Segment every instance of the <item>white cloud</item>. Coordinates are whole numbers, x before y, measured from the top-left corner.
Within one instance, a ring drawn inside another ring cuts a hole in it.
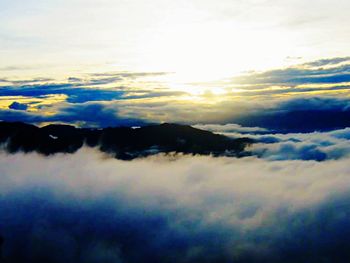
[[[218,124],[199,124],[192,126],[199,129],[208,130],[213,132],[225,134],[236,133],[257,133],[266,132],[269,130],[264,128],[258,127],[244,127],[238,124],[230,123],[232,124],[226,124],[222,125]]]

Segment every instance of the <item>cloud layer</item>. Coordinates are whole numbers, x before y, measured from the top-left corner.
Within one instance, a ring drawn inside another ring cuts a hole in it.
[[[39,124],[47,122],[60,122],[71,123],[81,126],[111,126],[150,123],[173,122],[191,124],[218,124],[234,123],[244,126],[259,127],[281,131],[306,132],[350,127],[350,110],[349,91],[350,61],[349,57],[329,58],[279,69],[262,72],[250,72],[234,78],[218,80],[213,82],[193,83],[184,83],[176,79],[176,74],[161,72],[113,72],[89,74],[58,80],[46,78],[20,79],[0,79],[0,120],[13,121],[21,121]]]
[[[0,234],[4,238],[3,257],[10,262],[346,262],[350,257],[347,247],[349,243],[349,172],[348,159],[321,162],[309,161],[270,161],[253,158],[221,158],[178,156],[159,156],[127,162],[110,159],[90,149],[84,149],[73,155],[58,155],[48,158],[33,154],[23,154],[7,155],[1,152],[0,165],[1,184],[0,189]]]
[[[314,160],[318,161],[344,159],[350,157],[350,146],[349,142],[350,136],[350,129],[348,128],[340,129],[326,132],[296,133],[281,133],[257,127],[243,127],[236,124],[214,125],[207,124],[209,125],[196,125],[196,127],[209,130],[232,138],[246,137],[251,139],[255,142],[247,149],[248,153],[247,154],[270,160]]]

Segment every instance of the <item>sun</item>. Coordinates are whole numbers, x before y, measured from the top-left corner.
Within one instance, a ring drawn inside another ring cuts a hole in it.
[[[204,23],[192,23],[168,24],[161,26],[153,30],[143,37],[139,45],[139,52],[138,69],[174,72],[176,77],[176,82],[182,83],[199,82],[209,82],[234,76],[248,70],[265,70],[283,64],[285,56],[291,46],[292,42],[284,36],[284,32],[265,31],[261,29],[254,29],[238,23],[234,23],[232,22]],[[212,89],[219,91],[221,87]]]

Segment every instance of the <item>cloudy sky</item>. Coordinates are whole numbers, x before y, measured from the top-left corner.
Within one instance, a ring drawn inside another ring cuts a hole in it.
[[[91,0],[51,1],[31,0],[26,1],[2,0],[0,7],[0,120],[18,120],[40,124],[59,122],[70,123],[82,126],[111,126],[139,123],[179,122],[192,124],[231,123],[252,126],[273,126],[269,120],[276,114],[285,120],[298,118],[295,111],[302,107],[313,110],[310,117],[316,128],[343,128],[344,115],[347,110],[350,66],[349,49],[350,34],[347,28],[350,19],[347,12],[350,7],[349,0],[331,0],[306,1],[296,0],[281,1],[275,0],[221,1],[203,0],[170,1],[166,0],[143,1],[139,0],[97,1]],[[338,120],[321,127],[317,117]]]
[[[233,138],[247,137],[255,140],[245,150],[242,158],[159,154],[130,161],[120,161],[93,148],[81,147],[77,153],[46,156],[35,153],[5,153],[6,141],[0,147],[0,259],[8,262],[83,263],[153,263],[272,262],[339,263],[350,262],[350,190],[350,45],[350,0],[342,0],[62,0],[0,0],[0,121],[21,121],[42,126],[52,123],[62,123],[85,127],[134,126],[166,122],[186,124]]]

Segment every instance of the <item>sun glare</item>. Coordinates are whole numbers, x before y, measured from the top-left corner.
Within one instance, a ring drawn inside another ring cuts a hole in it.
[[[140,54],[139,68],[174,72],[173,80],[180,83],[199,82],[207,82],[231,77],[248,70],[264,70],[272,67],[279,66],[285,62],[285,53],[291,47],[292,41],[284,36],[283,32],[265,31],[260,29],[248,28],[240,24],[226,23],[213,23],[202,25],[203,24],[187,23],[189,24],[171,25],[166,25],[155,30],[144,39],[140,44]],[[222,90],[214,88],[211,91],[221,93]],[[277,38],[273,36],[278,33],[281,37]],[[270,57],[271,52],[275,55]]]

